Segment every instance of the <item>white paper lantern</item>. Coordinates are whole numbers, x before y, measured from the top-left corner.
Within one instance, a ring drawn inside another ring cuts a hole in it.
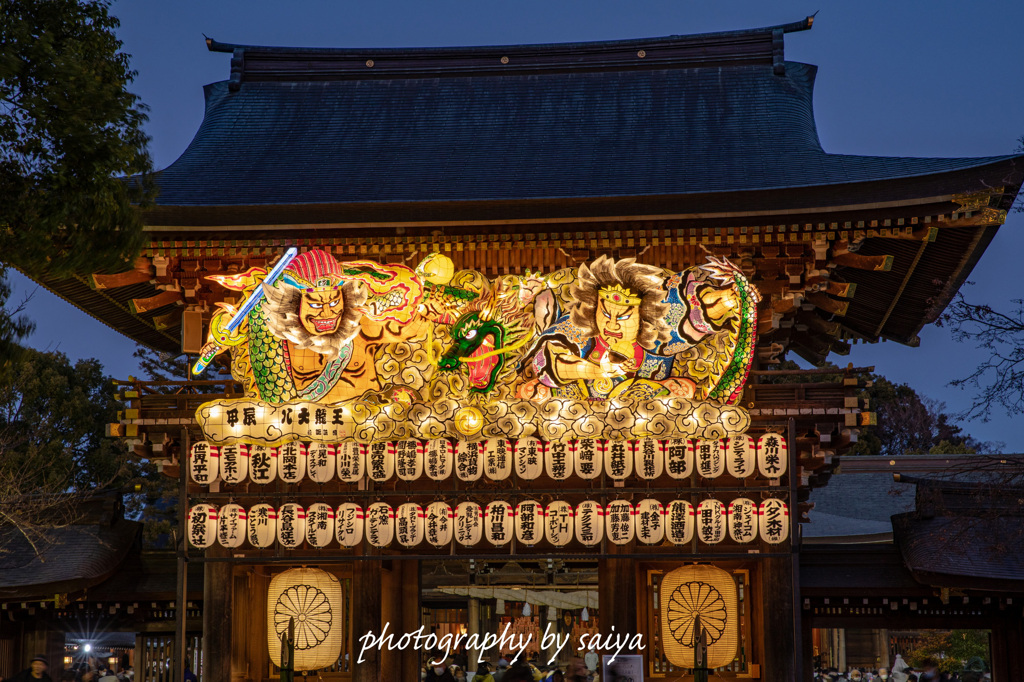
[[[759,438],[757,444],[757,459],[759,472],[767,478],[776,479],[784,475],[786,471],[788,459],[788,449],[786,440],[782,435],[771,433],[766,433]]]
[[[576,539],[585,546],[590,547],[599,545],[604,535],[604,510],[596,501],[586,500],[577,505],[575,516],[575,529]]]
[[[759,520],[759,534],[769,544],[781,544],[788,538],[790,523],[788,506],[781,499],[770,498],[761,502],[758,510]]]
[[[640,501],[636,506],[635,515],[635,530],[637,539],[644,544],[652,545],[659,544],[663,541],[665,533],[665,511],[660,502],[655,499],[648,498]]]
[[[272,448],[261,445],[255,445],[250,449],[249,468],[249,476],[250,480],[258,484],[264,485],[273,482],[277,476],[277,471],[278,453],[277,448]]]
[[[474,442],[456,442],[455,471],[459,480],[471,482],[478,480],[483,473],[488,440]]]
[[[307,448],[307,472],[310,479],[317,483],[328,483],[336,476],[336,446],[328,443],[311,443]]]
[[[304,508],[296,503],[286,503],[278,510],[278,525],[277,534],[280,545],[286,548],[295,548],[301,545],[305,538],[306,530],[306,517]]]
[[[496,546],[503,546],[511,540],[513,531],[513,520],[512,507],[505,501],[491,501],[486,508],[484,522],[485,534],[487,541]]]
[[[466,501],[457,505],[455,513],[455,537],[457,542],[464,546],[474,546],[480,542],[483,532],[484,512],[480,505],[474,502]]]
[[[598,449],[598,441],[591,439],[582,439],[570,444],[570,449],[573,453],[575,464],[576,475],[580,478],[586,480],[598,478],[602,474],[603,459],[602,454]]]
[[[756,539],[758,530],[758,506],[753,500],[746,498],[737,498],[730,502],[728,508],[728,522],[729,534],[733,541],[740,543],[749,543]]]
[[[696,530],[698,539],[705,544],[718,544],[725,538],[727,530],[725,505],[721,501],[714,499],[706,499],[699,504],[696,510]]]
[[[730,476],[740,479],[746,478],[754,474],[756,458],[755,456],[756,446],[754,439],[746,434],[726,439],[725,455],[727,470]]]
[[[664,454],[665,467],[672,479],[684,479],[689,478],[693,471],[694,460],[692,443],[684,438],[658,441]]]
[[[544,446],[539,440],[532,438],[518,439],[514,452],[514,460],[516,476],[521,480],[533,480],[538,478],[544,470]]]
[[[247,515],[245,509],[239,505],[231,503],[221,507],[218,512],[217,539],[220,545],[227,548],[236,548],[242,545],[246,537],[246,525]]]
[[[389,451],[394,459],[395,470],[400,480],[413,481],[420,477],[423,467],[423,448],[419,440],[402,440],[389,443]]]
[[[306,512],[306,541],[313,548],[323,548],[328,546],[335,535],[335,512],[331,506],[321,501],[310,505]]]
[[[573,508],[567,501],[553,501],[547,506],[544,517],[545,537],[553,546],[560,547],[567,545],[573,539],[574,529],[574,519]]]
[[[191,507],[187,516],[187,523],[189,542],[195,547],[204,549],[212,545],[216,538],[218,517],[216,508],[209,504],[198,504]]]
[[[406,503],[399,506],[395,514],[395,536],[400,544],[405,547],[413,547],[422,542],[424,533],[424,512],[421,506],[415,503]]]
[[[658,441],[652,438],[645,438],[638,441],[632,441],[631,445],[634,450],[634,466],[637,474],[641,479],[652,480],[659,478],[664,470],[665,459]]]
[[[219,461],[220,477],[226,484],[233,485],[244,482],[248,475],[248,445],[240,444],[231,444],[219,447]]]
[[[604,461],[604,466],[606,474],[614,480],[622,480],[629,477],[632,473],[634,456],[626,441],[612,441],[605,444]]]
[[[377,502],[372,504],[367,508],[365,517],[365,532],[368,542],[374,547],[384,547],[391,543],[394,537],[395,527],[395,514],[393,509],[387,504],[383,502]]]
[[[519,503],[516,508],[515,515],[515,532],[518,541],[528,546],[532,546],[544,538],[543,507],[540,503],[532,500],[528,500]]]
[[[634,538],[634,510],[631,504],[625,500],[614,500],[608,504],[605,510],[606,533],[609,540],[616,545],[626,544]]]
[[[355,547],[362,541],[365,521],[363,509],[359,505],[350,502],[339,505],[335,515],[335,536],[340,545],[344,547]]]
[[[335,445],[335,456],[338,479],[347,483],[357,483],[363,478],[366,468],[366,444],[347,442]],[[382,443],[379,448],[385,453],[381,456],[385,460],[389,459],[386,454],[386,446]],[[391,475],[385,472],[382,480],[386,480]]]
[[[510,442],[506,439],[501,438],[490,441],[485,456],[485,473],[488,478],[492,480],[505,480],[511,475],[513,460],[513,454]]]
[[[320,569],[308,568],[295,568],[274,576],[270,583],[268,598],[267,643],[271,659],[275,665],[281,666],[281,635],[288,632],[290,622],[294,624],[294,654],[293,669],[297,671],[318,670],[335,664],[340,656],[344,634],[343,624],[345,619],[340,582],[336,577]]]
[[[454,461],[452,444],[447,439],[436,439],[428,442],[426,448],[425,467],[428,478],[438,481],[445,480],[451,476]]]
[[[247,523],[248,539],[251,546],[258,548],[267,548],[272,546],[277,536],[277,511],[270,504],[260,503],[250,508],[247,515]]]
[[[716,478],[725,472],[725,458],[720,441],[703,439],[694,441],[694,462],[698,474],[704,478]]]
[[[669,503],[666,508],[666,522],[665,533],[668,540],[675,545],[687,545],[692,541],[694,530],[695,512],[691,503],[685,500],[676,499]]]
[[[574,473],[574,459],[568,444],[559,442],[552,442],[547,444],[547,450],[545,454],[545,472],[548,477],[556,481],[561,481],[566,480]]]
[[[367,473],[370,479],[376,482],[385,482],[394,476],[395,459],[389,443],[383,442],[379,442],[370,444],[366,456],[366,465]]]
[[[449,545],[453,536],[454,514],[450,506],[446,502],[435,501],[428,505],[425,512],[424,530],[427,542],[433,546],[438,547]]]
[[[216,446],[212,446],[205,441],[198,441],[192,445],[189,464],[191,479],[196,483],[202,485],[208,485],[218,479],[219,473],[219,465]]]
[[[305,443],[294,442],[283,445],[278,451],[278,474],[281,480],[287,483],[298,483],[305,477],[307,454],[307,447]]]

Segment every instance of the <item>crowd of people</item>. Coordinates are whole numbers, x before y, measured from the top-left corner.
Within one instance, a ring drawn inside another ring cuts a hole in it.
[[[61,672],[59,678],[60,682],[134,682],[134,672],[131,666],[116,671],[101,661],[90,658],[89,662],[76,663]],[[13,677],[6,680],[0,676],[0,682],[55,682],[49,673],[49,661],[44,655],[36,655],[31,659],[29,667]]]
[[[511,664],[502,656],[494,666],[486,662],[477,664],[475,674],[468,673],[461,661],[447,661],[434,664],[428,663],[421,673],[421,681],[426,682],[594,682],[594,677],[581,660],[575,659],[564,668],[542,666],[536,661],[518,661]]]
[[[986,671],[984,661],[977,657],[973,657],[964,664],[962,671],[948,672],[941,672],[937,661],[933,660],[925,661],[923,665],[916,670],[905,662],[898,653],[890,670],[880,667],[877,671],[860,668],[856,668],[843,672],[834,668],[815,672],[814,682],[987,682],[991,680],[991,674]]]

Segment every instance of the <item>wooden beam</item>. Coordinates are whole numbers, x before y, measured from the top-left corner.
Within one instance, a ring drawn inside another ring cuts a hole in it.
[[[152,265],[148,258],[142,257],[136,259],[133,270],[113,274],[105,274],[95,273],[87,277],[86,281],[92,289],[97,290],[112,289],[151,281],[154,277]]]
[[[884,255],[870,256],[847,252],[833,257],[832,261],[837,266],[872,271],[890,271],[893,263],[893,256],[889,255]]]
[[[842,301],[832,298],[825,293],[817,292],[805,293],[805,301],[814,305],[818,308],[830,313],[841,316],[845,316],[848,310],[849,305],[849,301]]]
[[[164,291],[154,296],[143,298],[136,298],[131,300],[130,304],[133,313],[140,314],[158,309],[168,305],[183,303],[183,297],[180,291]]]

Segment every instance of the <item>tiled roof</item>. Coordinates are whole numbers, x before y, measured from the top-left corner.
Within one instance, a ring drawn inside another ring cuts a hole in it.
[[[915,506],[915,491],[913,486],[894,482],[892,473],[839,473],[831,476],[826,487],[812,489],[809,500],[815,505],[808,515],[810,522],[802,528],[804,537],[820,541],[865,536],[881,536],[892,533],[891,519],[893,515],[913,510]]]

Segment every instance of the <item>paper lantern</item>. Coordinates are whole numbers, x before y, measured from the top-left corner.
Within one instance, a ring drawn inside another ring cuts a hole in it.
[[[323,548],[328,546],[335,535],[335,512],[331,506],[321,501],[310,505],[306,512],[306,541],[313,548]]]
[[[782,435],[771,433],[766,433],[757,440],[757,458],[758,468],[761,474],[769,479],[779,478],[786,473],[788,457],[788,449],[786,440]]]
[[[413,481],[420,477],[423,467],[423,448],[418,440],[402,440],[389,442],[389,452],[394,459],[395,470],[400,480]]]
[[[676,569],[663,576],[660,587],[661,628],[664,654],[671,664],[680,668],[695,668],[694,632],[697,620],[706,636],[707,650],[706,668],[713,669],[729,665],[736,656],[739,634],[737,589],[733,576],[720,568],[708,565],[692,565]]]
[[[311,443],[307,448],[307,472],[309,479],[317,483],[329,483],[336,475],[336,448],[333,444],[321,443]]]
[[[217,448],[204,441],[198,441],[192,445],[189,465],[191,478],[196,484],[207,485],[217,480],[219,473],[218,459],[215,455]]]
[[[433,546],[440,547],[450,544],[453,535],[454,515],[450,506],[444,502],[436,501],[428,505],[425,512],[424,529],[427,542]]]
[[[653,480],[659,478],[664,470],[665,458],[662,452],[658,441],[652,438],[645,438],[639,441],[632,441],[631,446],[633,447],[635,471],[640,478],[647,480]]]
[[[516,537],[519,542],[529,546],[534,545],[544,537],[543,508],[541,504],[531,499],[520,503],[516,506],[514,523]]]
[[[627,448],[627,443],[623,441],[613,441],[605,444],[604,461],[604,466],[606,474],[611,478],[615,480],[622,480],[632,475],[634,454]]]
[[[687,545],[692,541],[694,530],[695,511],[691,503],[685,500],[676,499],[669,503],[666,508],[666,524],[665,533],[668,540],[675,545]]]
[[[716,478],[725,472],[725,461],[720,442],[716,440],[701,439],[693,442],[695,467],[699,475],[705,478]]]
[[[260,503],[250,508],[247,515],[247,532],[250,545],[257,548],[267,548],[273,545],[277,535],[277,511],[270,505],[266,503]]]
[[[560,547],[567,545],[572,539],[574,531],[573,507],[566,501],[553,501],[546,507],[544,521],[545,537],[553,546]]]
[[[353,547],[358,545],[362,540],[365,522],[363,509],[355,503],[342,503],[337,509],[335,516],[335,536],[340,545],[344,547]]]
[[[752,437],[744,435],[724,439],[726,467],[730,476],[740,479],[753,475],[755,468],[755,459],[756,444]]]
[[[511,540],[513,529],[513,521],[512,508],[506,501],[491,501],[486,508],[484,518],[484,525],[486,540],[496,546],[503,546]]]
[[[267,642],[271,660],[277,667],[281,665],[281,634],[287,633],[290,622],[294,623],[294,671],[318,670],[335,664],[340,656],[344,635],[344,612],[340,582],[336,577],[322,570],[313,568],[297,568],[288,570],[273,577],[270,583],[268,598]]]
[[[370,479],[376,482],[386,482],[394,475],[395,461],[394,455],[390,451],[390,443],[370,443],[366,457],[366,463],[367,473]]]
[[[506,439],[499,438],[490,442],[485,455],[485,474],[492,480],[505,480],[511,475],[513,459],[513,455],[509,441]]]
[[[758,530],[758,506],[753,500],[746,498],[737,498],[730,502],[728,508],[728,523],[729,535],[736,543],[748,543],[756,539]]]
[[[229,444],[219,448],[219,466],[221,479],[227,484],[234,485],[245,481],[248,475],[248,446],[243,444]]]
[[[780,544],[788,538],[790,524],[788,507],[781,499],[770,498],[761,502],[758,510],[759,520],[759,534],[769,544]]]
[[[573,474],[574,466],[572,454],[569,447],[566,443],[557,442],[547,443],[547,451],[545,455],[545,472],[548,477],[556,481],[561,481],[566,480]]]
[[[348,442],[335,445],[335,454],[337,473],[339,479],[344,482],[355,483],[362,479],[366,468],[366,445],[359,443]],[[383,481],[391,475],[385,472]],[[384,444],[380,444],[381,450],[385,448]],[[384,454],[383,459],[390,459]]]
[[[281,480],[287,483],[298,483],[305,477],[307,454],[307,447],[304,443],[292,442],[284,445],[278,449],[278,474]]]
[[[450,442],[444,439],[437,439],[426,442],[425,469],[429,478],[436,481],[445,480],[451,476],[453,465],[453,448]]]
[[[221,507],[218,512],[217,539],[220,545],[227,548],[236,548],[242,545],[246,536],[246,525],[247,515],[245,509],[239,505],[231,503]]]
[[[647,498],[641,501],[636,505],[634,526],[637,539],[642,543],[651,545],[662,543],[665,533],[664,510],[659,500]]]
[[[251,481],[262,485],[270,483],[277,479],[277,471],[278,453],[277,448],[272,448],[261,445],[255,445],[250,449],[249,468],[249,477]]]
[[[598,442],[592,439],[582,439],[570,444],[570,450],[574,450],[575,468],[577,477],[585,480],[594,479],[600,476],[602,472],[603,459],[598,449]]]
[[[539,440],[532,438],[519,439],[514,449],[514,467],[518,480],[533,480],[538,478],[544,470],[544,446]]]
[[[415,503],[406,503],[399,506],[395,514],[395,535],[399,543],[405,547],[413,547],[422,542],[424,533],[424,512],[421,506]]]
[[[464,546],[473,546],[480,542],[483,531],[483,511],[480,505],[474,502],[466,501],[457,505],[455,513],[455,536],[458,543]]]
[[[384,547],[391,543],[394,536],[395,526],[394,519],[395,515],[393,510],[388,504],[381,502],[372,503],[366,510],[365,519],[365,532],[368,542],[374,547]]]
[[[678,479],[686,479],[692,474],[694,461],[692,444],[683,438],[658,441],[664,454],[665,466],[671,478]]]
[[[471,482],[479,480],[483,472],[488,440],[475,442],[463,443],[456,442],[455,471],[459,480]]]
[[[634,538],[634,510],[631,504],[625,500],[616,500],[609,503],[605,510],[605,517],[606,533],[609,540],[616,545],[624,545]]]
[[[721,501],[714,499],[706,499],[699,504],[696,510],[696,530],[698,539],[705,544],[716,544],[722,541],[726,535],[726,507]]]
[[[577,540],[585,546],[590,547],[598,545],[604,537],[604,511],[596,501],[586,500],[577,505],[575,516],[575,531]]]
[[[306,517],[304,508],[296,503],[286,503],[278,510],[278,526],[277,531],[278,541],[283,548],[294,548],[299,547],[305,538],[306,530]]]
[[[209,504],[198,504],[191,507],[187,516],[187,524],[189,541],[195,547],[204,549],[212,545],[216,538],[218,517],[216,508]]]

